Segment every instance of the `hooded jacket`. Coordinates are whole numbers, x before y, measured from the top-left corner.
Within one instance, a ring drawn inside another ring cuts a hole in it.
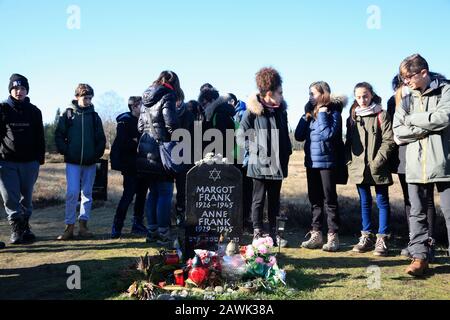
[[[85,166],[89,166],[95,164],[104,154],[106,143],[106,139],[103,128],[102,122],[99,116],[95,111],[94,106],[79,108],[77,101],[73,100],[72,103],[60,117],[55,134],[55,141],[58,152],[64,155],[65,162],[67,163]]]
[[[222,152],[215,152],[220,153],[224,156],[231,156],[227,151],[232,150],[234,159],[235,145],[234,133],[235,127],[234,116],[235,112],[233,106],[228,103],[230,97],[226,96],[220,96],[219,98],[205,106],[205,120],[203,124],[203,129],[205,132],[209,129],[215,129],[219,130],[223,138]],[[208,146],[210,142],[205,142],[204,147]],[[232,134],[227,134],[228,130],[232,130]]]
[[[41,111],[37,107],[30,103],[28,96],[23,102],[16,100],[10,96],[6,102],[0,104],[0,158],[5,161],[18,162],[28,162],[37,161],[42,165],[45,161],[45,141],[43,124]]]
[[[131,112],[127,112],[120,115],[116,118],[117,124],[117,134],[111,149],[111,157],[116,156],[119,161],[122,174],[135,175],[136,173],[136,160],[139,134],[137,125],[138,123],[138,117],[133,116]],[[117,153],[117,155],[113,155],[113,153]]]
[[[301,142],[306,141],[304,146],[305,156],[305,168],[328,169],[336,167],[338,160],[338,142],[342,142],[342,120],[341,113],[347,102],[346,96],[332,96],[331,101],[327,106],[329,112],[319,112],[316,120],[312,117],[308,120],[305,114],[301,119],[295,133],[295,139]]]
[[[263,105],[258,94],[254,94],[250,98],[247,104],[247,110],[241,122],[238,132],[238,145],[244,145],[249,154],[248,169],[247,173],[248,177],[256,179],[275,180],[282,180],[288,176],[288,165],[290,156],[292,153],[292,146],[289,135],[287,113],[287,105],[284,100],[278,108],[269,108]]]
[[[143,97],[143,106],[140,117],[138,121],[138,130],[141,135],[139,142],[137,160],[137,172],[157,175],[165,180],[173,180],[165,172],[160,156],[159,143],[164,142],[170,142],[172,133],[178,128],[178,122],[176,108],[176,96],[175,91],[164,86],[157,85],[151,87],[144,92]]]
[[[365,116],[357,116],[355,121],[350,117],[347,121],[347,133],[346,144],[347,160],[349,179],[352,183],[359,185],[392,185],[392,177],[390,167],[389,160],[395,147],[395,143],[393,138],[392,123],[391,119],[386,111],[382,111],[377,114],[373,114]]]
[[[450,84],[436,77],[432,77],[429,87],[422,93],[417,90],[409,90],[409,88],[404,88],[402,97],[401,106],[397,107],[394,117],[394,133],[399,142],[408,143],[406,151],[406,179],[408,183],[412,183],[425,184],[439,182],[450,182]]]

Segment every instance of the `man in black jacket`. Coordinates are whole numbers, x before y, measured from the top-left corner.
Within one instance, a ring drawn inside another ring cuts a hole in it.
[[[137,125],[142,105],[142,97],[130,97],[128,104],[130,111],[122,114],[117,117],[117,135],[112,147],[111,156],[110,154],[112,170],[121,171],[123,178],[123,194],[118,205],[112,228],[111,239],[117,239],[121,237],[122,230],[128,209],[135,196],[134,215],[131,233],[138,235],[147,235],[147,229],[143,223],[144,215],[144,209],[147,192],[147,184],[137,175],[136,162],[139,134]]]
[[[10,77],[9,90],[10,96],[6,102],[0,104],[0,191],[12,230],[10,244],[18,244],[35,241],[35,236],[31,231],[29,220],[32,214],[32,199],[33,189],[38,177],[40,165],[45,163],[45,144],[44,131],[41,111],[31,103],[28,97],[29,85],[27,78],[18,74],[14,74]]]

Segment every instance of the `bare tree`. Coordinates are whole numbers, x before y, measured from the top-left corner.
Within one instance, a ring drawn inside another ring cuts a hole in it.
[[[111,149],[111,146],[115,138],[116,134],[116,120],[117,116],[124,112],[128,111],[127,104],[124,98],[120,96],[117,92],[113,91],[108,91],[100,96],[97,100],[96,105],[96,110],[99,114],[102,120],[106,138],[107,143],[106,146],[107,149]]]

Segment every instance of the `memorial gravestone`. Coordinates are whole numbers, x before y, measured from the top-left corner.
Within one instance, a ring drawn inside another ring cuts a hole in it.
[[[194,256],[194,249],[201,249],[213,251],[217,251],[219,242],[222,238],[223,243],[228,243],[232,240],[239,245],[242,235],[242,175],[240,171],[232,165],[212,163],[214,164],[200,163],[188,172],[186,192],[187,198],[187,207],[185,237],[185,257],[189,258]]]

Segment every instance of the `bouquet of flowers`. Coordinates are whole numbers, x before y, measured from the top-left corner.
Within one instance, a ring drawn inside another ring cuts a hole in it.
[[[247,264],[247,276],[251,278],[263,278],[274,284],[281,282],[285,285],[285,272],[278,267],[276,256],[272,252],[274,245],[273,239],[269,236],[263,238],[255,239],[252,244],[246,247],[244,256]]]

